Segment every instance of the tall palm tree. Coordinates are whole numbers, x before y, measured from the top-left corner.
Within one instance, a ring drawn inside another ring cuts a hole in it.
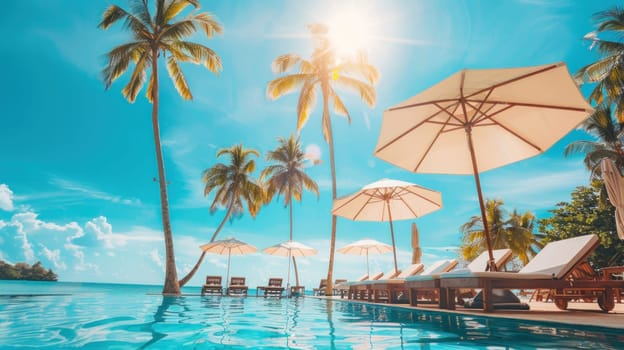
[[[349,123],[351,118],[342,100],[338,95],[336,88],[345,88],[356,91],[364,102],[370,107],[374,106],[376,99],[376,93],[374,85],[380,77],[376,68],[368,63],[366,56],[362,53],[355,58],[337,58],[328,37],[328,28],[322,24],[314,24],[308,26],[316,45],[311,58],[307,60],[296,54],[287,54],[277,57],[272,64],[273,70],[279,74],[288,72],[299,66],[297,72],[274,79],[267,85],[267,94],[272,100],[300,89],[297,107],[297,132],[305,125],[317,100],[317,88],[321,92],[323,103],[323,109],[321,124],[324,136],[329,148],[330,162],[332,181],[332,200],[336,200],[336,176],[334,154],[334,142],[329,107],[332,102],[335,114],[346,116]],[[327,295],[331,295],[336,232],[336,216],[332,215],[332,223],[329,261],[327,278],[328,284],[326,290]]]
[[[533,233],[535,222],[535,217],[530,211],[520,215],[515,209],[508,220],[505,217],[504,204],[502,200],[493,200],[491,199],[486,201],[486,211],[487,219],[490,231],[492,249],[499,249],[508,248],[525,264],[537,253],[536,249],[542,246],[538,239],[537,235]],[[468,222],[461,226],[461,230],[463,233],[463,244],[460,250],[463,260],[472,260],[487,248],[487,245],[481,216],[473,216]]]
[[[608,158],[614,161],[614,162],[619,169],[624,169],[624,144],[623,140],[624,134],[624,122],[619,122],[612,117],[611,106],[604,104],[597,107],[594,112],[582,125],[584,130],[597,139],[593,141],[581,140],[573,142],[566,147],[565,152],[565,156],[575,153],[585,153],[584,163],[587,169],[591,171],[591,177],[594,179],[601,178],[601,172],[600,163],[603,158]]]
[[[265,202],[265,195],[264,190],[258,182],[251,175],[255,170],[256,164],[252,156],[259,157],[259,152],[253,149],[246,149],[239,143],[229,148],[221,149],[217,152],[217,157],[226,156],[230,158],[228,164],[218,163],[203,172],[202,180],[205,184],[204,196],[208,196],[211,192],[216,191],[215,196],[210,207],[210,212],[214,213],[220,208],[226,208],[226,213],[209,242],[214,242],[226,222],[230,219],[243,215],[245,211],[245,203],[250,214],[254,219],[260,208]],[[182,286],[193,277],[207,253],[202,252],[198,261],[188,274],[179,282]]]
[[[289,239],[293,241],[293,215],[292,200],[301,201],[304,188],[315,193],[319,197],[318,184],[305,173],[304,168],[305,156],[301,148],[299,138],[291,134],[288,139],[278,138],[279,146],[274,150],[267,153],[266,159],[275,163],[268,166],[261,173],[260,180],[265,184],[264,187],[266,191],[266,199],[269,203],[275,194],[283,196],[284,202],[284,206],[289,208],[289,218],[290,222],[289,231]],[[295,256],[292,257],[296,279],[296,286],[299,286],[299,280]]]
[[[594,20],[597,24],[596,32],[592,32],[585,36],[585,39],[592,41],[591,48],[596,47],[601,57],[595,62],[581,68],[576,74],[577,79],[587,82],[596,84],[589,97],[589,101],[599,104],[615,105],[615,115],[620,122],[624,122],[624,100],[623,96],[624,92],[624,43],[622,40],[624,33],[624,8],[619,6],[615,6],[605,11],[599,12],[594,15]],[[604,34],[608,39],[598,37],[599,34]]]
[[[113,49],[108,54],[108,63],[103,72],[104,80],[107,90],[113,82],[129,69],[130,63],[135,64],[132,74],[122,93],[128,101],[133,102],[150,74],[146,97],[152,104],[152,123],[159,177],[161,208],[166,255],[166,268],[163,294],[181,294],[177,275],[169,212],[164,163],[161,146],[158,116],[159,96],[158,57],[166,58],[167,70],[179,94],[185,99],[192,99],[192,95],[184,75],[179,66],[179,62],[190,62],[204,65],[207,69],[216,74],[222,67],[220,58],[214,51],[204,45],[185,40],[197,32],[199,27],[209,39],[222,32],[222,27],[211,14],[206,12],[198,13],[194,12],[176,21],[176,17],[190,5],[197,9],[199,5],[199,0],[155,0],[155,15],[151,14],[148,0],[128,0],[130,4],[130,12],[116,5],[112,5],[106,9],[98,26],[105,30],[122,19],[125,29],[131,33],[132,40]]]

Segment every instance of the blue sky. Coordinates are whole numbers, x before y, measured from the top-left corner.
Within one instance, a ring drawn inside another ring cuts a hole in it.
[[[322,21],[334,27],[340,18],[365,18],[366,28],[371,34],[364,39],[370,62],[381,71],[376,107],[370,109],[349,91],[342,94],[353,119],[350,125],[341,117],[333,118],[339,196],[350,194],[369,183],[386,177],[411,182],[442,192],[444,208],[419,219],[395,222],[399,266],[406,266],[411,259],[410,226],[413,221],[419,226],[424,263],[455,256],[461,237],[459,226],[480,211],[472,176],[412,174],[373,157],[383,111],[463,68],[515,67],[565,61],[572,73],[596,58],[583,36],[594,29],[590,16],[614,5],[617,1],[535,0],[497,1],[262,1],[203,1],[203,10],[215,14],[226,31],[214,40],[199,39],[220,54],[224,68],[218,77],[195,65],[182,66],[194,95],[194,101],[182,101],[167,78],[161,79],[160,122],[179,275],[189,270],[200,254],[199,245],[207,242],[223,217],[224,210],[211,215],[208,208],[212,198],[203,198],[202,171],[216,164],[216,150],[239,143],[262,152],[259,168],[265,167],[264,153],[276,147],[278,136],[287,136],[295,130],[296,93],[272,102],[265,95],[266,84],[276,76],[269,67],[274,58],[285,53],[311,54],[312,46],[305,25]],[[41,262],[58,273],[60,280],[160,284],[163,280],[164,243],[162,239],[158,185],[152,180],[157,174],[150,117],[151,107],[142,94],[133,105],[122,97],[123,77],[106,92],[100,73],[105,64],[105,52],[129,39],[119,24],[106,32],[96,27],[105,8],[113,3],[126,7],[126,1],[26,0],[6,3],[0,16],[0,31],[5,33],[0,51],[3,75],[0,91],[1,120],[0,155],[0,258],[12,262]],[[564,158],[562,149],[573,140],[590,138],[577,129],[540,156],[481,174],[485,197],[503,199],[508,210],[531,211],[543,218],[577,186],[587,184],[588,176],[579,156]],[[319,255],[299,260],[302,283],[312,288],[326,275],[331,227],[331,180],[327,146],[321,134],[319,104],[301,133],[304,148],[319,151],[321,164],[306,169],[322,190],[318,199],[308,192],[294,207],[295,239],[318,249]],[[219,238],[236,237],[261,249],[288,239],[288,212],[278,200],[260,211],[254,220],[247,215],[224,226]],[[270,276],[286,276],[286,258],[258,254],[232,257],[232,274],[247,276],[249,286],[263,285]],[[388,223],[354,222],[338,218],[337,248],[366,236],[390,243]],[[356,278],[366,270],[364,257],[336,254],[334,277]],[[200,285],[206,274],[225,274],[226,256],[209,255],[190,285]],[[393,255],[371,256],[371,270],[390,270]]]

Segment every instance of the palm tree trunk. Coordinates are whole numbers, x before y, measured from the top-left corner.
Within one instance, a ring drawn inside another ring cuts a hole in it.
[[[292,198],[289,203],[290,226],[290,239],[292,242],[293,236],[293,215],[292,202]],[[292,258],[294,269],[296,281],[296,285],[298,288],[299,284],[299,279],[297,266],[295,257],[293,256]]]
[[[336,177],[334,153],[333,135],[332,131],[328,105],[328,83],[324,81],[322,87],[324,104],[323,115],[323,121],[327,129],[327,139],[329,147],[330,161],[332,180],[332,202],[337,198],[336,189]],[[330,246],[330,252],[328,268],[327,281],[325,292],[325,296],[331,296],[333,288],[333,268],[335,248],[337,216],[332,215],[332,224]]]
[[[158,169],[162,218],[166,257],[165,280],[163,294],[169,294],[180,295],[180,286],[178,282],[173,240],[169,214],[167,187],[160,137],[158,114],[159,101],[158,90],[158,65],[157,67],[158,52],[158,48],[152,48],[152,77],[153,81],[152,90],[152,98],[153,102],[152,115],[152,121],[154,138]]]
[[[194,266],[185,277],[180,280],[179,283],[180,287],[184,286],[194,275],[197,271],[201,264],[207,252],[203,251],[199,258],[197,262]],[[219,226],[213,235],[210,243],[214,242],[218,234],[231,214],[232,206],[230,206],[224,218]]]

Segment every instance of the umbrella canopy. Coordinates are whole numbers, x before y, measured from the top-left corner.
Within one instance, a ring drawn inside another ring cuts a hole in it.
[[[387,253],[393,251],[392,246],[372,239],[362,239],[347,245],[345,247],[338,249],[338,252],[345,254],[354,255],[366,255],[367,269],[367,275],[370,276],[369,265],[369,260],[368,258],[369,254],[382,254]]]
[[[493,261],[489,232],[479,177],[479,173],[534,156],[543,152],[587,118],[592,109],[581,94],[569,73],[565,62],[540,66],[502,69],[462,70],[421,93],[385,111],[378,141],[374,154],[381,159],[414,172],[460,174],[474,174],[491,265]]]
[[[407,182],[389,179],[384,179],[364,186],[360,191],[348,196],[336,199],[333,206],[332,214],[358,221],[388,221],[390,225],[395,269],[399,272],[396,256],[396,249],[392,223],[392,220],[411,219],[425,215],[442,207],[441,193]]]
[[[611,159],[603,158],[601,162],[602,175],[604,180],[610,202],[615,208],[615,218],[618,235],[620,239],[624,239],[624,179]]]
[[[291,257],[311,256],[317,254],[318,252],[316,249],[295,241],[289,240],[264,249],[263,248],[263,252],[270,255],[283,256],[288,257],[288,272],[287,285],[289,285],[290,269],[290,265]]]
[[[227,239],[215,241],[214,242],[202,245],[200,247],[203,251],[216,254],[223,255],[228,254],[228,265],[226,279],[226,283],[229,283],[230,257],[232,255],[239,255],[250,254],[256,252],[257,248],[251,245],[233,238],[227,238]]]
[[[411,228],[411,243],[413,251],[412,258],[412,264],[416,264],[421,263],[422,251],[419,244],[419,234],[418,229],[416,223],[412,223]]]

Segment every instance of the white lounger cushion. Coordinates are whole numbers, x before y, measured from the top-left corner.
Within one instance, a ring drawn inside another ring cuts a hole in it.
[[[471,271],[477,272],[480,271],[486,271],[489,258],[488,250],[483,252],[469,264],[468,264],[466,268]],[[498,267],[505,262],[511,257],[512,253],[511,249],[506,248],[504,249],[498,249],[492,251],[495,262]]]
[[[508,278],[521,279],[562,279],[583,257],[587,255],[590,251],[598,242],[598,237],[593,234],[581,236],[548,243],[528,264],[517,273],[503,272],[471,272],[467,270],[450,272],[441,274],[439,278],[474,277]]]

